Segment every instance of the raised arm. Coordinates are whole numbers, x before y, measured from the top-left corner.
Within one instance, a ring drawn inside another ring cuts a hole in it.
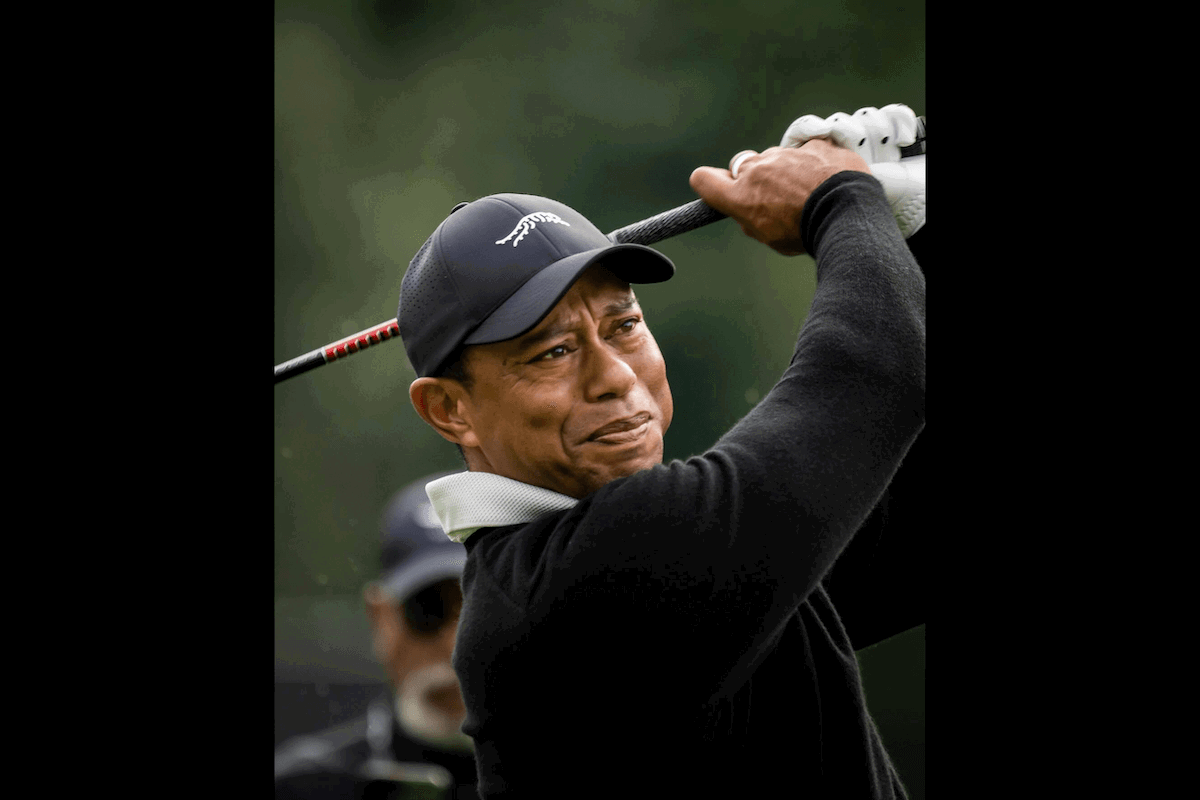
[[[532,606],[551,602],[564,619],[584,619],[597,611],[638,620],[637,609],[655,608],[653,634],[662,652],[686,659],[698,645],[749,658],[816,588],[879,500],[924,423],[924,279],[897,226],[881,186],[854,155],[825,141],[814,141],[796,150],[767,150],[735,180],[722,170],[697,169],[692,182],[705,200],[734,218],[752,236],[782,252],[812,252],[817,265],[818,288],[788,368],[765,398],[705,454],[640,472],[605,486],[572,509],[530,526],[522,535],[545,538],[547,562],[556,564],[530,600]]]

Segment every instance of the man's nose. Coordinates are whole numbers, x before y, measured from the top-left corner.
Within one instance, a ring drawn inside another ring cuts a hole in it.
[[[637,383],[637,375],[634,370],[618,352],[606,342],[602,342],[599,346],[589,349],[587,366],[588,372],[586,392],[588,401],[596,401],[624,397]]]

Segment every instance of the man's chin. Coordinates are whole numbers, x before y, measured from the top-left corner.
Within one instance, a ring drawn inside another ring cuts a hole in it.
[[[657,437],[656,443],[651,443],[650,451],[622,453],[615,452],[592,472],[596,477],[594,484],[590,489],[590,493],[613,481],[630,476],[644,470],[652,468],[662,463],[662,456],[663,450],[661,437]]]

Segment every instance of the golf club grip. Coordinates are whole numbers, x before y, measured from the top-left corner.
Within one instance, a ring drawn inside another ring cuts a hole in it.
[[[618,245],[627,243],[649,245],[673,237],[726,218],[726,215],[714,209],[702,200],[697,200],[659,214],[647,219],[618,229],[607,235],[610,240]]]

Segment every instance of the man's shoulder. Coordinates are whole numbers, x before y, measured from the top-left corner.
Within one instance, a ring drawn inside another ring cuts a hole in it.
[[[276,779],[303,773],[318,772],[351,772],[369,756],[369,748],[367,741],[367,721],[365,715],[336,726],[291,738],[277,747],[275,752],[274,769]]]
[[[519,524],[485,528],[477,531],[466,541],[468,557],[461,580],[465,595],[498,595],[516,612],[523,611],[527,601],[527,585],[539,568],[549,539],[556,527],[558,520],[565,511],[547,513],[543,518]]]
[[[672,473],[684,467],[680,462],[672,462],[617,479],[566,507],[544,508],[518,521],[481,527],[464,540],[468,556],[464,581],[470,580],[471,572],[487,566],[492,576],[529,576],[579,550],[590,550],[607,542],[615,549],[621,549],[621,537],[661,525],[664,517],[683,516],[671,510]]]
[[[550,534],[568,535],[582,525],[595,525],[598,517],[607,517],[616,507],[645,506],[662,499],[663,493],[660,479],[675,465],[674,461],[670,466],[662,465],[614,480],[582,498],[568,498],[564,495],[554,495],[564,501],[559,504],[544,502],[533,503],[510,515],[493,514],[494,522],[482,526],[468,538],[464,539],[469,554],[478,548],[482,542],[487,541],[486,552],[496,552],[540,546]],[[554,494],[538,487],[527,487],[532,491],[544,492],[548,495]]]

